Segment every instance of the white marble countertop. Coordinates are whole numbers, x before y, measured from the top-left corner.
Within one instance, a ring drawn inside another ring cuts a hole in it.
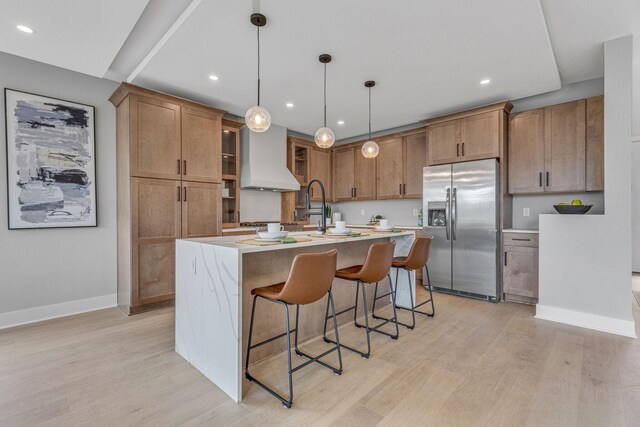
[[[539,230],[533,229],[517,229],[512,228],[508,229],[504,229],[503,232],[506,233],[529,233],[538,234],[539,232]]]
[[[414,235],[414,231],[404,231],[396,233],[375,233],[365,236],[338,239],[328,238],[314,238],[313,233],[307,232],[298,232],[288,233],[291,237],[302,236],[309,236],[313,241],[264,246],[258,246],[236,243],[237,241],[249,238],[251,236],[230,236],[188,239],[178,239],[178,241],[183,240],[189,242],[194,242],[223,248],[236,249],[238,253],[249,253],[291,249],[303,247],[338,244],[364,240],[372,240],[384,238]]]

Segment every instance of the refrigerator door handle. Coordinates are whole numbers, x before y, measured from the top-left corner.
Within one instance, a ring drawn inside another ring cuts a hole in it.
[[[448,242],[450,239],[450,229],[451,225],[450,220],[450,188],[447,188],[446,191],[445,213],[445,222],[446,238]]]
[[[452,240],[455,241],[457,240],[457,229],[456,225],[457,219],[457,188],[454,187],[453,190],[452,194],[451,209],[451,230]]]

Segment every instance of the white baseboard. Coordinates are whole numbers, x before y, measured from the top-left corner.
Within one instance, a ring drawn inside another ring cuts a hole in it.
[[[635,327],[635,322],[632,320],[627,321],[619,319],[559,308],[537,304],[535,318],[545,320],[557,322],[594,330],[620,335],[628,337],[637,338]]]
[[[111,294],[103,296],[38,307],[4,313],[0,313],[0,329],[52,319],[117,306],[117,294]]]

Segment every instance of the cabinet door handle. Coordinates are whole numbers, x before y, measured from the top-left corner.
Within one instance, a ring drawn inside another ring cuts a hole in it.
[[[507,258],[507,253],[505,250],[504,257],[504,266],[507,266],[508,263]]]
[[[547,171],[546,174],[546,186],[549,187],[550,185],[550,172]]]
[[[310,191],[311,195],[310,193],[311,197],[313,197],[313,188],[311,188]]]
[[[402,184],[399,184],[399,194],[402,195]]]
[[[539,172],[539,186],[542,187],[543,187],[542,172]]]
[[[181,188],[179,187],[177,187],[177,201],[180,202],[181,200]]]
[[[181,164],[180,159],[177,159],[177,174],[180,175],[181,173]]]
[[[183,200],[185,202],[187,202],[187,188],[185,187],[183,187],[184,191]]]
[[[460,149],[460,144],[458,144],[460,143],[456,144],[456,157],[459,157],[460,156],[459,147]]]
[[[357,198],[357,187],[355,187],[354,190],[354,197]]]
[[[531,241],[531,239],[525,238],[512,238],[513,241]]]
[[[463,158],[465,155],[465,151],[464,146],[465,148],[465,143],[462,143],[462,154]]]
[[[405,196],[406,194],[406,183],[403,184],[403,190],[402,192]]]
[[[187,175],[187,162],[185,159],[183,162],[183,174],[186,175]]]

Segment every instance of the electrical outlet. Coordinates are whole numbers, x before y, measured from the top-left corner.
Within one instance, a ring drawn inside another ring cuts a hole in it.
[[[530,208],[523,208],[523,216],[525,217],[529,217],[530,215]]]
[[[362,215],[360,216],[365,216],[365,209],[361,209],[360,214]]]
[[[418,209],[413,209],[413,216],[418,216]]]

